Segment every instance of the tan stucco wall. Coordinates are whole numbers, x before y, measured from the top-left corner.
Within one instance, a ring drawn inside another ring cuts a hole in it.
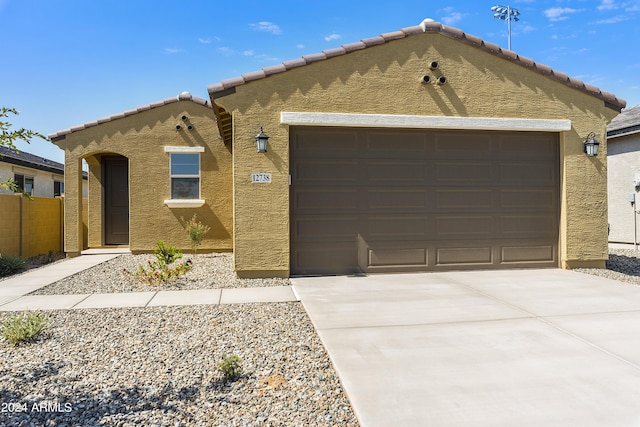
[[[280,112],[320,112],[446,116],[569,119],[572,123],[572,130],[560,134],[561,183],[560,254],[562,268],[589,264],[603,266],[607,255],[606,147],[604,141],[606,125],[617,113],[605,107],[603,101],[506,60],[441,35],[425,33],[318,62],[236,87],[236,93],[214,100],[233,115],[234,185],[234,245],[236,269],[240,276],[289,275],[289,126],[280,123]],[[582,151],[582,140],[592,130],[602,144],[598,158],[587,158]],[[261,125],[270,137],[268,154],[256,154],[254,139]],[[251,184],[250,177],[252,172],[271,172],[272,184]],[[446,75],[447,85],[422,84],[420,80],[425,73],[434,77]],[[436,72],[429,71],[429,63],[436,60],[441,66]]]
[[[20,256],[21,252],[21,217],[22,213],[21,205],[23,196],[17,194],[13,195],[3,194],[0,197],[0,218],[3,218],[0,222],[0,254],[15,256]]]
[[[145,252],[152,251],[157,240],[163,240],[183,250],[190,249],[188,238],[180,223],[180,218],[190,219],[195,212],[198,220],[212,227],[198,250],[205,251],[232,251],[232,214],[231,153],[220,139],[213,110],[190,101],[179,101],[75,132],[54,143],[66,151],[66,164],[66,207],[65,224],[69,232],[65,233],[65,250],[72,255],[80,251],[82,231],[77,219],[80,211],[77,195],[80,159],[85,157],[89,166],[88,242],[90,247],[101,247],[104,243],[102,220],[103,213],[100,156],[112,154],[122,155],[129,159],[129,233],[130,249],[134,252]],[[163,201],[170,198],[169,154],[164,152],[164,146],[197,146],[206,147],[201,156],[201,197],[207,203],[199,208],[168,208]],[[182,115],[187,115],[195,129],[177,131],[176,127]]]
[[[48,198],[34,197],[30,200],[23,195],[0,195],[0,240],[0,254],[18,256],[26,258],[42,254],[46,254],[50,251],[57,252],[61,251],[63,206],[61,198]]]

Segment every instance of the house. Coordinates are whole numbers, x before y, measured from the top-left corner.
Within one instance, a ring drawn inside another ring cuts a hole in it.
[[[46,158],[22,151],[18,151],[6,146],[0,146],[0,182],[4,182],[8,179],[12,179],[16,182],[17,186],[32,196],[39,197],[52,197],[61,196],[64,192],[64,165]],[[9,194],[14,193],[9,189],[0,189],[0,194]],[[84,197],[87,197],[86,192]]]
[[[613,119],[607,128],[607,157],[609,225],[610,229],[609,241],[616,243],[628,243],[633,244],[638,242],[638,216],[640,196],[640,105],[626,110]]]
[[[52,134],[50,139],[66,152],[66,252],[77,256],[81,248],[80,160],[89,163],[89,246],[126,245],[134,252],[151,251],[157,239],[188,247],[179,221],[195,214],[213,229],[202,244],[205,250],[233,250],[236,274],[241,277],[287,277],[292,275],[537,267],[603,267],[608,256],[607,234],[606,125],[625,107],[625,101],[557,71],[457,29],[427,19],[419,25],[286,62],[209,86],[209,101],[186,94]],[[585,155],[585,142],[590,134],[601,144],[597,156]],[[266,151],[257,149],[256,140],[269,136]]]

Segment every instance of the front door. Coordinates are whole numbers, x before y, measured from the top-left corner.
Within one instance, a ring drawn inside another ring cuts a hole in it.
[[[102,162],[104,193],[104,239],[105,245],[129,245],[129,200],[128,177],[128,158],[121,156],[102,156]]]

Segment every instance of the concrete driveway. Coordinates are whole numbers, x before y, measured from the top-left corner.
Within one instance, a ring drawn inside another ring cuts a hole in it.
[[[307,278],[292,278],[295,289],[311,318],[336,368],[362,427],[383,426],[519,426],[640,426],[640,287],[574,272],[556,269],[488,271]]]

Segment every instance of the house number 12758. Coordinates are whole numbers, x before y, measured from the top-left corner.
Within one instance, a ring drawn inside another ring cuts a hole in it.
[[[251,182],[254,183],[271,183],[271,174],[269,173],[252,173],[251,178]]]

